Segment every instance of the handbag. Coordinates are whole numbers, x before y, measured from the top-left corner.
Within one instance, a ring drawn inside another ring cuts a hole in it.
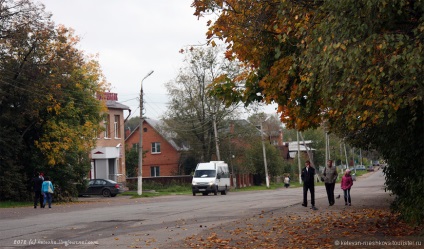
[[[322,177],[327,175],[326,174],[326,167],[323,174],[324,175],[322,176],[321,177],[321,181],[324,182],[325,181],[324,177]]]
[[[46,192],[50,193],[53,193],[53,191],[50,185],[48,187],[48,191]]]

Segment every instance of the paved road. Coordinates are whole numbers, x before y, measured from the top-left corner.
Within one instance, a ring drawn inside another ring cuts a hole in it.
[[[170,248],[174,242],[199,233],[207,229],[219,226],[242,218],[291,206],[300,206],[302,198],[302,187],[276,190],[247,192],[231,192],[225,196],[190,196],[171,196],[137,199],[129,199],[125,197],[107,198],[88,198],[80,204],[54,205],[52,209],[19,208],[0,210],[0,245],[4,248],[26,247],[31,248],[91,248],[95,247],[104,248]],[[352,191],[352,196],[359,194],[369,197],[373,195],[385,193],[383,188],[384,180],[383,172],[379,171],[357,180]],[[319,185],[316,189],[317,204],[325,205],[326,196],[324,187]],[[341,193],[339,183],[336,187],[336,195]]]

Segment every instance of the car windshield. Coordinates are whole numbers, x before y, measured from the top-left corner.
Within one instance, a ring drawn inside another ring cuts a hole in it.
[[[216,175],[216,170],[196,170],[195,173],[194,177],[215,177]]]

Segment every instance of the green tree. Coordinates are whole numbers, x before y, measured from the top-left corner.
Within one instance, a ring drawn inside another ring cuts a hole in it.
[[[17,200],[28,199],[31,193],[29,180],[35,171],[42,171],[49,175],[58,188],[57,192],[59,199],[75,195],[75,183],[81,182],[83,176],[87,175],[90,165],[89,154],[95,143],[94,131],[100,130],[101,113],[105,110],[105,105],[95,98],[96,93],[104,91],[107,85],[95,58],[88,57],[76,48],[79,40],[74,36],[73,31],[62,26],[55,27],[41,5],[35,4],[30,1],[8,1],[0,1],[0,111],[2,115],[0,122],[2,133],[0,140],[0,156],[0,192],[1,200]]]
[[[137,177],[138,175],[139,153],[137,148],[131,147],[133,148],[128,149],[127,147],[125,155],[126,169],[127,177]]]
[[[167,89],[170,96],[170,101],[165,120],[169,129],[176,134],[176,140],[186,144],[191,150],[197,161],[210,161],[213,155],[216,155],[215,137],[214,130],[214,121],[216,124],[217,130],[220,131],[224,128],[224,121],[232,116],[236,115],[236,105],[227,108],[223,105],[222,101],[210,95],[208,85],[212,83],[217,76],[224,73],[233,75],[238,68],[236,63],[227,62],[218,52],[217,48],[200,48],[192,48],[186,51],[185,63],[185,67],[181,69],[176,79],[166,84]]]
[[[424,188],[423,171],[417,170],[416,163],[424,161],[423,127],[424,105],[423,68],[424,1],[400,0],[391,2],[363,0],[337,1],[277,1],[195,0],[193,5],[196,9],[195,15],[201,16],[214,12],[218,13],[218,18],[212,22],[207,35],[210,43],[214,45],[214,39],[221,39],[229,45],[226,54],[229,59],[236,58],[246,64],[246,71],[236,77],[223,76],[215,85],[215,94],[232,103],[241,101],[247,104],[257,101],[278,103],[282,121],[290,128],[301,130],[318,127],[325,122],[329,132],[334,133],[357,148],[375,149],[386,159],[390,166],[385,170],[387,188],[397,196],[393,207],[409,221],[424,221],[422,209],[424,199],[417,192]],[[412,171],[418,174],[405,174]]]
[[[32,115],[37,107],[36,103],[30,104],[32,98],[28,98],[28,92],[32,92],[36,89],[27,87],[28,81],[18,77],[24,69],[28,70],[28,63],[24,63],[29,54],[34,50],[34,39],[30,40],[27,36],[30,30],[40,34],[47,24],[40,23],[40,15],[43,9],[39,6],[34,6],[28,1],[15,2],[13,1],[0,1],[0,111],[1,115],[0,124],[1,129],[0,144],[0,200],[23,200],[28,199],[29,195],[27,188],[27,182],[32,178],[33,174],[25,167],[28,163],[22,163],[20,159],[24,157],[28,158],[28,154],[25,149],[26,146],[25,137],[28,133],[25,124],[25,119],[31,125]],[[31,82],[32,87],[35,82]]]
[[[263,152],[262,143],[259,139],[249,147],[246,151],[246,162],[254,169],[253,173],[260,176],[261,182],[265,182],[265,168]],[[283,161],[284,160],[275,146],[271,145],[268,141],[264,143],[265,147],[266,158],[268,173],[271,181],[273,176],[279,176],[283,173],[285,169],[285,165]]]

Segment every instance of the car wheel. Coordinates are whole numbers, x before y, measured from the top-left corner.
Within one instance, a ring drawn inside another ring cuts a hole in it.
[[[110,197],[111,195],[111,193],[109,189],[105,189],[102,191],[102,195],[105,197]]]
[[[114,197],[118,194],[111,194],[111,197]]]

